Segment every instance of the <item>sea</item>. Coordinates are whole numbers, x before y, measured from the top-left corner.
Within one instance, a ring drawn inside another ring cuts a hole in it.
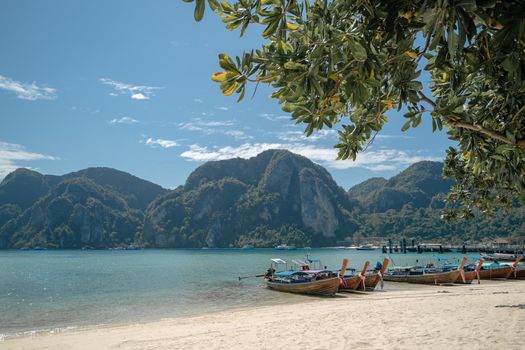
[[[367,259],[373,266],[385,257],[381,250],[365,251],[332,248],[288,250],[264,249],[245,250],[241,249],[99,250],[0,250],[0,341],[12,337],[35,334],[41,332],[59,332],[70,329],[102,325],[115,325],[136,323],[264,305],[298,303],[313,297],[275,292],[264,287],[262,279],[254,277],[238,278],[263,274],[269,266],[271,258],[280,258],[289,262],[294,259],[319,258],[324,266],[334,269],[340,268],[343,258],[349,259],[349,266],[360,270]],[[418,254],[414,253],[402,254],[388,255],[395,266],[434,263],[445,260],[456,261],[461,258],[462,254],[448,253],[439,255],[431,253]],[[385,289],[410,288],[407,284],[385,284]],[[477,257],[472,255],[471,262]]]

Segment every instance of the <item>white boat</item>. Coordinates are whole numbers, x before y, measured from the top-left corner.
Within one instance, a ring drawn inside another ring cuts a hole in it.
[[[293,245],[282,244],[277,246],[276,245],[275,249],[282,250],[296,250],[297,248]]]
[[[356,248],[356,250],[376,250],[377,248],[370,244],[364,244],[366,245],[362,245]]]
[[[245,245],[241,248],[245,250],[250,250],[254,249],[254,246],[252,245],[246,244],[248,245]]]
[[[496,253],[488,254],[480,253],[481,257],[485,260],[494,261],[515,261],[516,259],[520,254],[512,254]]]

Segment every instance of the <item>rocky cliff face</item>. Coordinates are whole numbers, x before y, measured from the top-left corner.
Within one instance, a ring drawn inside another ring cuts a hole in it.
[[[39,246],[54,248],[109,247],[136,242],[142,236],[143,210],[153,198],[167,192],[161,187],[122,172],[107,168],[91,168],[62,176],[48,176],[24,169],[20,169],[7,176],[0,185],[0,248],[14,248]]]
[[[235,159],[206,163],[199,167],[189,176],[185,185],[171,191],[117,170],[106,168],[92,168],[61,176],[44,175],[25,169],[20,169],[7,176],[0,184],[0,249],[42,246],[50,248],[103,248],[134,244],[152,247],[238,247],[248,244],[267,247],[285,243],[301,246],[331,245],[356,233],[366,236],[419,237],[430,240],[445,238],[451,240],[466,239],[479,240],[485,237],[513,235],[522,238],[525,224],[525,209],[517,208],[509,214],[501,214],[495,219],[473,220],[456,225],[447,225],[441,220],[439,208],[443,207],[443,197],[453,183],[441,177],[442,163],[432,162],[418,162],[390,179],[372,178],[352,188],[346,193],[337,185],[325,169],[305,158],[289,152],[272,150],[249,159]]]
[[[275,231],[283,234],[292,232],[301,239],[291,239],[291,243],[308,245],[314,236],[322,240],[335,240],[338,235],[353,229],[349,213],[352,209],[352,203],[326,170],[303,157],[281,150],[270,150],[248,160],[238,159],[208,163],[193,171],[184,187],[157,200],[149,208],[145,218],[144,234],[153,246],[161,243],[173,246],[236,246],[246,242],[272,244],[276,242],[258,236],[263,232]],[[303,236],[307,236],[308,242],[302,242]]]

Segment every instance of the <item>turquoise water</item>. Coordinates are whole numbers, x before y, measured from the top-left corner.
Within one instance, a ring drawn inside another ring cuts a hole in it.
[[[361,268],[364,260],[370,260],[372,266],[384,257],[380,251],[361,251],[334,249],[321,249],[286,251],[267,249],[244,250],[236,249],[219,249],[197,250],[178,250],[104,251],[0,251],[0,338],[31,331],[41,331],[62,328],[104,324],[121,324],[205,313],[234,308],[281,303],[298,302],[310,297],[280,293],[263,288],[261,278],[245,279],[239,282],[238,277],[264,273],[269,264],[269,259],[278,257],[287,260],[304,258],[307,252],[311,257],[321,258],[323,264],[333,269],[340,267],[343,257],[350,260],[350,267]],[[438,261],[434,254],[396,254],[391,256],[396,265],[414,264],[417,258],[420,262]],[[450,258],[458,258],[460,254],[444,254]],[[387,288],[404,288],[403,285],[395,286],[387,285]]]

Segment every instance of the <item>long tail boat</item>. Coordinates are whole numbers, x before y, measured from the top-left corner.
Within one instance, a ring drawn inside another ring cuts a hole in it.
[[[384,281],[399,282],[403,282],[423,284],[453,284],[463,274],[463,267],[468,259],[465,257],[462,262],[456,270],[448,271],[432,268],[415,268],[411,267],[403,268],[397,268],[392,271],[385,273],[383,277]]]
[[[510,274],[508,278],[510,279],[514,279],[525,278],[525,265],[522,263],[520,263],[514,266],[514,264],[504,263],[510,266],[513,266],[513,270]]]
[[[503,264],[497,263],[499,262],[485,263],[483,264],[479,272],[480,278],[483,279],[507,279],[513,276],[516,271],[516,267],[518,266],[520,259],[521,261],[521,256],[518,256],[512,265]]]
[[[460,271],[460,277],[453,283],[462,284],[471,284],[474,279],[478,279],[478,285],[480,282],[480,277],[479,272],[481,268],[484,261],[482,258],[476,265],[465,265],[462,269],[462,274]],[[459,267],[461,271],[460,265],[456,264],[446,264],[439,267],[446,271],[450,271],[457,270]]]
[[[340,281],[339,277],[330,270],[316,270],[294,271],[288,271],[276,272],[272,264],[264,277],[265,282],[267,287],[278,291],[291,293],[315,295],[333,296],[337,293]],[[272,259],[273,262],[278,264],[285,263],[282,259]]]
[[[364,291],[366,288],[366,273],[369,265],[369,261],[366,261],[362,270],[359,274],[345,275],[346,267],[348,263],[348,259],[344,259],[343,264],[341,270],[339,274],[340,278],[339,291],[350,291],[357,290],[361,287]]]
[[[454,283],[467,284],[471,284],[474,279],[477,279],[477,283],[480,284],[481,277],[479,272],[483,264],[484,260],[482,259],[481,258],[477,265],[473,268],[470,266],[468,268],[464,268],[464,277],[463,279],[459,279]]]
[[[389,264],[390,260],[387,258],[385,258],[381,267],[379,271],[375,271],[367,272],[366,276],[365,277],[365,285],[367,290],[374,290],[378,283],[383,280],[383,275],[385,272]]]

